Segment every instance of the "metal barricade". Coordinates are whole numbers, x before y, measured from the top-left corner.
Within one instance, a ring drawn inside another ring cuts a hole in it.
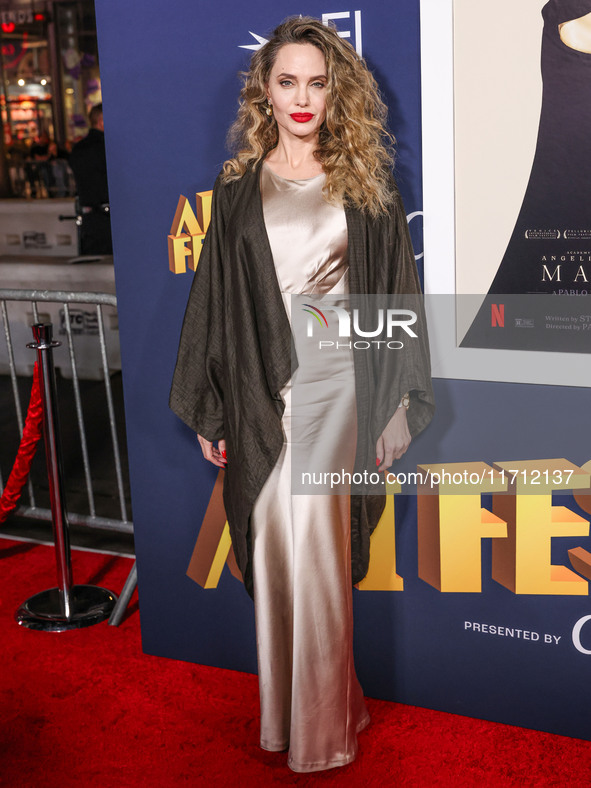
[[[133,534],[133,524],[128,518],[124,489],[123,472],[111,381],[113,366],[110,362],[106,338],[104,307],[117,307],[116,295],[104,293],[54,291],[29,289],[0,289],[0,304],[10,377],[19,434],[23,429],[23,414],[18,390],[17,367],[9,309],[9,304],[16,302],[30,302],[32,310],[32,322],[40,323],[40,303],[61,305],[63,312],[62,330],[66,337],[69,362],[68,377],[71,376],[88,506],[88,513],[67,512],[68,522],[75,525],[89,526],[114,532]],[[94,492],[78,369],[79,365],[72,325],[72,304],[93,306],[96,314],[96,331],[99,346],[97,356],[100,373],[104,384],[120,518],[100,516],[97,512],[95,490]],[[53,520],[51,510],[37,506],[33,484],[29,478],[27,486],[28,504],[21,504],[14,513],[27,518],[49,521]],[[115,626],[120,622],[136,584],[136,568],[135,562],[109,621]],[[4,485],[0,469],[0,495]]]

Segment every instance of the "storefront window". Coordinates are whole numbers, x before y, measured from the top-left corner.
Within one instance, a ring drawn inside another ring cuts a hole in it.
[[[94,0],[0,0],[0,112],[4,134],[4,152],[0,150],[5,159],[13,195],[20,197],[56,197],[73,196],[75,189],[72,175],[67,166],[67,159],[73,145],[87,133],[89,127],[88,114],[91,108],[102,102],[94,6]]]
[[[44,13],[30,10],[7,10],[0,13],[2,41],[2,116],[5,132],[5,142],[10,146],[53,138],[54,132],[52,105],[52,80],[50,71],[46,30],[46,17]]]
[[[90,0],[80,0],[74,3],[62,3],[56,6],[56,16],[60,53],[62,89],[67,139],[73,143],[86,134],[88,127],[88,113],[94,105],[101,103],[101,91],[94,10],[94,3]]]

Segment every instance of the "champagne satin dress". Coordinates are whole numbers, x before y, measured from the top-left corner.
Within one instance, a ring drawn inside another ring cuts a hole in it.
[[[286,440],[277,463],[255,503],[251,519],[255,608],[261,713],[261,747],[274,751],[289,750],[288,766],[296,772],[310,772],[345,765],[357,757],[357,733],[368,724],[369,718],[354,667],[349,495],[291,494],[292,448],[303,440],[305,453],[320,449],[323,462],[352,472],[356,441],[355,395],[352,356],[348,350],[328,355],[298,353],[299,365],[289,384],[281,392],[286,405],[282,423]],[[261,170],[261,189],[265,224],[286,309],[291,321],[291,294],[347,295],[348,289],[347,231],[344,209],[327,204],[322,195],[325,175],[303,180],[290,180],[277,175],[265,163]],[[295,409],[305,407],[307,427],[304,431],[294,429]],[[305,393],[302,400],[293,396],[295,386]]]

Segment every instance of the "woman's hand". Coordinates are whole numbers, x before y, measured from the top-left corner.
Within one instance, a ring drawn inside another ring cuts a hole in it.
[[[227,464],[226,455],[226,443],[224,439],[217,440],[217,448],[213,445],[214,444],[198,434],[197,437],[202,450],[203,455],[205,459],[211,462],[218,467],[225,468]]]
[[[399,407],[390,420],[376,443],[376,452],[378,468],[379,472],[387,470],[392,465],[393,461],[399,459],[405,453],[409,446],[411,441],[411,435],[408,429],[406,407]]]

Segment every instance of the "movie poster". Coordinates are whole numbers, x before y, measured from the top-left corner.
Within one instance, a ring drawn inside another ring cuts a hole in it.
[[[481,0],[453,0],[453,50],[456,270],[457,340],[460,347],[523,349],[581,353],[591,351],[591,95],[591,0],[525,0],[518,4],[501,0],[492,8]]]

